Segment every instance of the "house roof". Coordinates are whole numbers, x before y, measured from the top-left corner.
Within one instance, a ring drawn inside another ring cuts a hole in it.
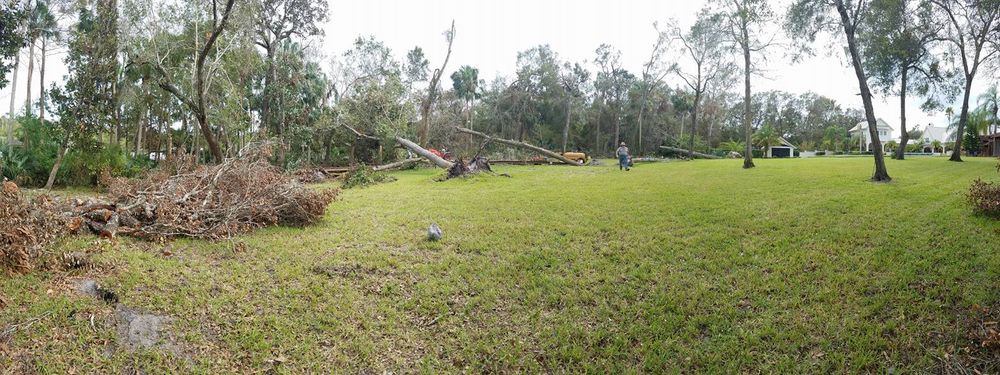
[[[775,147],[788,147],[792,149],[797,149],[797,147],[796,147],[784,138],[783,137],[779,137],[780,144],[778,145],[771,146],[772,148]]]
[[[929,142],[937,141],[942,142],[947,142],[949,134],[946,127],[937,127],[928,125],[923,131],[922,138],[927,140]]]
[[[878,118],[877,121],[877,129],[882,130],[886,130],[890,132],[895,129],[889,125],[884,119]],[[854,127],[849,130],[849,132],[855,132],[864,131],[868,129],[868,125],[867,121],[860,122]]]

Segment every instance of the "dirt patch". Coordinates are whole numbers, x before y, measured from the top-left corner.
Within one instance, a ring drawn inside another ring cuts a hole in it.
[[[80,281],[75,285],[75,289],[81,294],[90,296],[101,300],[109,304],[113,304],[118,302],[118,296],[113,290],[100,286],[95,280],[89,279],[85,279]]]
[[[118,332],[118,341],[120,346],[130,351],[141,349],[151,349],[160,350],[177,355],[182,354],[182,348],[167,329],[172,318],[165,316],[143,313],[120,305],[116,310],[116,325]]]
[[[73,286],[78,293],[98,299],[110,304],[116,304],[113,323],[117,331],[118,340],[118,346],[130,352],[142,349],[149,350],[158,350],[179,356],[183,354],[183,347],[168,328],[173,318],[166,316],[141,312],[118,303],[118,296],[111,289],[103,287],[93,279],[82,279]]]

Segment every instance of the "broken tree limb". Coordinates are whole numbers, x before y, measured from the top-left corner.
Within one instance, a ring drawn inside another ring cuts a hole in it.
[[[398,136],[395,138],[397,142],[411,151],[428,160],[437,166],[444,169],[450,169],[454,164],[434,154],[411,141]]]
[[[484,139],[501,143],[520,148],[530,150],[551,158],[556,159],[564,163],[579,166],[581,164],[552,151],[536,146],[528,144],[523,142],[492,137],[480,132],[456,126],[456,130],[460,132],[476,136]]]
[[[689,150],[672,147],[666,146],[659,146],[660,148],[682,154],[686,154],[689,153]],[[696,152],[691,153],[696,157],[706,159],[720,159],[722,158],[717,156]]]
[[[340,125],[345,128],[352,132],[354,134],[359,138],[364,138],[372,140],[379,141],[380,139],[376,137],[367,134],[361,133],[361,132],[346,124],[341,123]]]
[[[383,171],[396,169],[405,167],[406,166],[423,161],[423,158],[411,158],[400,161],[383,165],[371,167],[375,171]]]

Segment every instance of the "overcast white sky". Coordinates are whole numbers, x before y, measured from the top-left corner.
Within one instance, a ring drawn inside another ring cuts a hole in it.
[[[481,77],[488,80],[499,74],[510,75],[514,72],[517,52],[542,44],[549,44],[563,60],[576,61],[590,60],[600,43],[608,43],[621,50],[623,66],[637,75],[656,37],[652,24],[673,18],[683,27],[691,25],[697,12],[706,4],[703,0],[675,1],[622,0],[518,0],[496,1],[474,0],[435,0],[413,1],[383,0],[330,0],[330,19],[325,28],[326,35],[321,45],[325,56],[339,55],[350,48],[354,39],[361,35],[373,35],[393,49],[396,59],[415,46],[422,46],[433,68],[439,66],[445,54],[444,31],[454,19],[457,31],[451,58],[445,76],[463,64],[479,68]],[[842,47],[833,46],[833,54],[825,53],[795,64],[785,57],[783,47],[768,52],[767,78],[754,78],[754,91],[776,89],[797,93],[811,91],[833,98],[843,106],[861,107],[857,83],[851,68],[842,62]],[[924,126],[930,122],[943,127],[947,120],[942,113],[927,114],[919,110],[919,98],[908,101],[908,124]],[[899,106],[897,97],[875,97],[876,116],[884,119],[898,130]],[[47,81],[60,81],[65,70],[61,68],[61,57],[50,58]],[[10,89],[0,90],[0,113],[7,113],[10,99]],[[984,88],[996,80],[995,75],[979,77],[977,87]],[[24,101],[24,68],[18,90],[18,104]],[[784,13],[784,2],[774,2],[777,13]],[[683,61],[684,57],[675,54],[667,58]],[[36,71],[33,95],[38,96]]]

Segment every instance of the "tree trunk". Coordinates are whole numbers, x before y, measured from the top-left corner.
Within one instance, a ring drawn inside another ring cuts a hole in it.
[[[271,47],[266,50],[266,55],[268,67],[264,80],[264,84],[261,107],[261,118],[262,128],[266,129],[271,125],[270,116],[270,105],[272,85],[274,78],[275,70],[274,66],[273,47]],[[275,129],[276,135],[280,135],[280,131]]]
[[[751,71],[750,48],[746,21],[744,20],[742,31],[742,44],[744,59],[744,65],[745,71],[744,77],[745,89],[743,123],[745,135],[745,150],[743,166],[744,170],[756,167],[752,159],[752,129],[751,125],[752,121],[751,104]]]
[[[65,155],[69,150],[68,144],[65,142],[60,145],[57,155],[57,158],[49,174],[46,184],[44,188],[47,190],[51,190],[54,184],[55,179],[59,171],[64,160]]]
[[[647,87],[643,93],[641,100],[640,107],[637,119],[638,134],[637,141],[635,147],[637,147],[637,153],[640,157],[644,155],[644,150],[642,138],[643,134],[643,125],[644,113],[646,108],[648,97],[648,90],[652,90]]]
[[[16,96],[17,82],[20,58],[19,51],[14,56],[15,61],[14,62],[13,73],[10,86],[11,90],[11,96],[8,117],[12,120],[9,124],[7,131],[7,138],[8,144],[13,143],[13,128],[14,124],[13,119],[15,118],[16,100],[15,101]]]
[[[692,116],[691,129],[689,137],[688,159],[694,159],[694,150],[696,130],[698,114],[698,107],[700,103],[701,93],[699,90],[695,95],[694,105],[691,111]]]
[[[874,155],[875,169],[874,173],[871,179],[874,182],[890,182],[892,178],[888,175],[884,160],[881,142],[878,137],[877,122],[875,115],[871,98],[871,94],[862,65],[855,38],[855,30],[852,25],[854,20],[850,19],[848,12],[843,0],[835,0],[837,9],[841,18],[841,24],[845,32],[852,61],[853,66],[857,77],[862,98],[865,110],[865,114],[872,142],[872,151]]]
[[[143,136],[144,126],[143,120],[141,120],[136,123],[137,128],[136,132],[135,155],[136,158],[139,158],[142,153]],[[144,114],[148,117],[148,112]]]
[[[967,125],[969,114],[969,104],[972,87],[972,77],[967,73],[964,91],[963,102],[958,127],[956,131],[956,139],[952,154],[949,161],[962,162],[961,156],[964,140],[964,132]]]
[[[167,151],[166,156],[167,160],[171,159],[171,157],[173,153],[173,145],[172,132],[170,127],[168,124],[167,129]]]
[[[120,145],[121,137],[121,133],[120,108],[117,98],[118,98],[117,92],[118,76],[115,81],[112,85],[112,100],[115,106],[112,112],[112,116],[114,120],[113,129],[113,144]]]
[[[409,140],[397,136],[395,138],[399,144],[405,147],[413,152],[430,161],[437,166],[444,169],[449,169],[454,165],[453,163],[443,159]]]
[[[10,109],[8,115],[9,119],[6,123],[6,143],[8,146],[13,144],[13,136],[14,120],[15,114],[14,109],[16,93],[16,83],[18,74],[19,58],[19,54],[15,54],[15,61],[13,69],[13,74],[11,88],[11,100]]]
[[[219,144],[211,130],[207,117],[204,113],[199,113],[197,116],[201,131],[209,147],[211,153],[216,164],[220,164],[225,160]]]
[[[41,40],[41,53],[40,58],[41,58],[39,71],[40,79],[39,86],[40,90],[39,109],[39,118],[42,124],[44,124],[45,114],[46,91],[45,90],[45,77],[47,46],[47,38],[43,36]]]
[[[563,133],[562,147],[562,151],[564,154],[567,150],[568,138],[569,130],[571,122],[571,100],[567,98],[566,107],[566,119],[564,128]]]
[[[397,169],[412,164],[417,163],[425,159],[421,158],[411,158],[400,161],[383,165],[376,166],[372,167],[372,171],[383,171]]]
[[[24,107],[25,105],[25,113],[30,115],[32,110],[31,102],[32,86],[32,77],[34,69],[34,57],[35,51],[34,40],[29,40],[29,56],[27,76],[26,83],[26,97]]]
[[[712,155],[702,153],[698,152],[693,152],[693,154],[688,154],[698,158],[709,159],[721,159],[720,157]],[[667,146],[659,146],[659,148],[678,153],[685,153],[691,151],[683,149]]]
[[[485,139],[489,141],[493,141],[524,149],[530,150],[551,158],[559,160],[567,164],[579,166],[580,164],[561,155],[552,151],[536,146],[528,144],[523,142],[492,137],[483,133],[459,127],[455,127],[458,132],[469,134]]]
[[[448,38],[448,44],[446,57],[440,69],[435,70],[429,85],[428,95],[421,107],[422,111],[422,118],[423,126],[418,131],[418,142],[422,145],[426,146],[429,139],[429,135],[431,124],[431,115],[433,104],[436,99],[437,89],[441,76],[443,75],[451,55],[455,29],[453,20]]]
[[[600,147],[601,129],[601,123],[603,112],[603,96],[595,103],[600,103],[601,107],[600,106],[595,123],[595,140],[593,153],[596,154],[603,155],[602,147]]]
[[[906,126],[906,109],[907,77],[908,67],[904,66],[901,72],[900,101],[900,121],[901,133],[900,142],[894,156],[894,159],[899,160],[904,160],[907,145],[909,138]]]
[[[613,147],[617,148],[620,144],[620,113],[615,113],[614,128],[615,134],[614,138]]]
[[[158,125],[156,130],[157,132],[155,154],[155,160],[160,162],[161,158],[162,149],[164,126],[164,121],[158,121]]]
[[[226,4],[221,17],[214,25],[205,44],[196,54],[195,69],[193,78],[194,82],[195,100],[191,100],[169,81],[169,76],[160,64],[155,66],[161,76],[161,80],[158,84],[162,89],[170,93],[187,106],[195,115],[202,133],[205,138],[216,164],[221,164],[225,159],[218,142],[213,134],[207,118],[208,105],[207,105],[205,81],[205,70],[204,66],[209,52],[223,31],[231,15],[236,0],[227,0]]]

